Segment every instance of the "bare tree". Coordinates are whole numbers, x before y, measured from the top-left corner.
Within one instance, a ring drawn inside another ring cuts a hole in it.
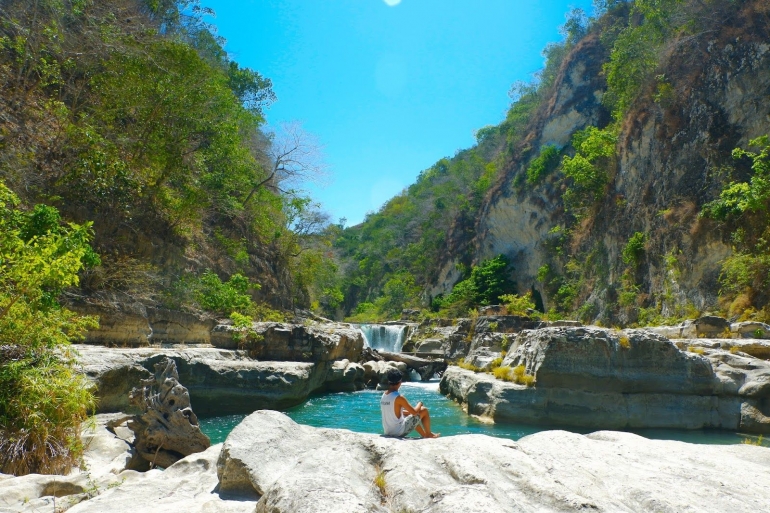
[[[322,147],[315,136],[305,131],[299,122],[282,123],[277,130],[267,134],[268,141],[265,157],[269,171],[267,176],[254,185],[244,200],[244,205],[248,203],[259,188],[268,187],[287,195],[294,188],[305,182],[319,182],[326,178],[326,165],[323,160]]]

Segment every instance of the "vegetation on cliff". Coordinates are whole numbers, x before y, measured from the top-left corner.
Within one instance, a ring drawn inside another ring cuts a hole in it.
[[[113,1],[47,0],[36,2],[10,0],[0,9],[0,120],[0,177],[28,205],[43,203],[57,207],[64,217],[82,223],[93,219],[94,245],[102,261],[82,276],[80,295],[69,299],[107,304],[120,300],[229,313],[209,308],[198,292],[211,272],[225,282],[240,274],[256,284],[248,290],[253,299],[276,308],[309,305],[315,284],[309,279],[326,260],[318,235],[326,220],[315,204],[299,192],[300,181],[321,170],[314,141],[296,125],[273,132],[265,130],[263,111],[275,98],[269,80],[229,59],[220,40],[201,19],[206,10],[195,0]]]
[[[683,133],[683,126],[694,121],[687,107],[709,73],[699,56],[716,59],[715,49],[745,40],[761,41],[768,30],[766,3],[747,0],[738,2],[679,0],[596,1],[596,18],[589,19],[579,10],[571,11],[563,30],[565,40],[544,49],[545,67],[530,84],[515,84],[511,91],[513,102],[503,123],[478,130],[476,146],[441,161],[421,174],[416,182],[359,225],[340,231],[335,243],[343,271],[337,286],[345,293],[344,312],[374,312],[380,317],[397,316],[396,302],[405,307],[426,307],[461,296],[469,271],[489,257],[482,221],[501,196],[549,203],[550,231],[542,244],[547,250],[537,263],[534,289],[543,295],[544,307],[556,314],[609,324],[627,325],[675,322],[704,310],[730,310],[730,315],[754,311],[760,319],[766,298],[761,243],[764,226],[759,220],[744,244],[741,231],[730,228],[737,218],[715,220],[725,223],[727,236],[733,231],[735,254],[724,262],[721,280],[701,281],[697,290],[684,290],[681,279],[708,230],[697,210],[717,196],[730,172],[738,179],[731,190],[741,196],[762,173],[747,177],[749,154],[741,153],[732,170],[730,153],[741,136],[728,131],[726,122],[714,117],[704,129],[710,142],[703,186],[696,188],[700,175],[666,183],[665,197],[652,189],[673,178],[648,175],[633,206],[619,186],[619,171],[630,164],[622,162],[640,136],[640,125],[653,115],[660,119],[660,132],[643,136],[665,138]],[[542,135],[555,104],[566,101],[558,88],[594,63],[588,59],[599,60],[592,86],[594,121],[572,130],[571,141],[561,148]],[[394,280],[409,284],[410,295],[391,296]],[[519,282],[520,294],[530,288],[510,267],[507,278]],[[453,281],[456,290],[435,301],[434,295]],[[737,217],[757,220],[762,214],[746,212]],[[635,174],[651,173],[656,167],[650,162],[649,169],[634,169]]]

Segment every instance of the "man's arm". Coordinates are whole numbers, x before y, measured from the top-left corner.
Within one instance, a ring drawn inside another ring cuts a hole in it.
[[[407,399],[403,396],[399,395],[394,403],[395,413],[400,418],[402,409],[409,414],[414,415],[419,415],[418,409],[419,410],[423,408],[421,401],[417,404],[416,408],[411,406]]]

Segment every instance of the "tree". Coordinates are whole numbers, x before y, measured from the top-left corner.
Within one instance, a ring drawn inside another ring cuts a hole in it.
[[[18,198],[0,180],[0,471],[14,474],[67,472],[81,454],[80,426],[95,405],[92,386],[85,376],[75,371],[70,341],[82,337],[87,329],[97,327],[96,318],[79,316],[59,305],[56,298],[63,289],[78,284],[78,272],[89,263],[98,265],[98,256],[90,249],[91,224],[62,224],[55,208],[38,206],[31,214],[20,210]]]
[[[325,176],[326,166],[323,160],[322,147],[313,135],[305,131],[298,122],[280,124],[278,131],[268,134],[269,143],[264,158],[267,163],[268,174],[254,184],[242,203],[247,204],[261,187],[268,187],[283,193],[291,192],[291,187],[295,187],[306,181],[319,181]]]

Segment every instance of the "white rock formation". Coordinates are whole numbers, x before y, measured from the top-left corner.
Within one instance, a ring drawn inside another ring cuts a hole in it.
[[[280,513],[377,511],[474,512],[596,511],[619,512],[641,511],[758,512],[770,505],[770,449],[748,445],[720,446],[693,445],[681,442],[649,440],[629,433],[599,432],[586,436],[560,431],[543,432],[514,441],[481,435],[464,435],[428,440],[405,440],[297,425],[282,413],[261,410],[246,418],[227,439],[219,460],[220,491],[243,494],[257,500],[256,512]],[[379,474],[383,487],[374,484]]]

